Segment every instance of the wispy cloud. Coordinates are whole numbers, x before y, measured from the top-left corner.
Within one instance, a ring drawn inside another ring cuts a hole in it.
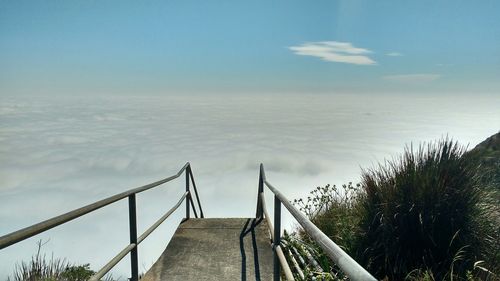
[[[423,73],[425,74],[407,74],[389,75],[383,76],[383,79],[397,82],[406,83],[422,83],[431,82],[436,80],[440,78],[442,76],[439,74],[427,74]]]
[[[443,63],[440,63],[436,64],[436,66],[441,67],[446,67],[453,66],[453,64],[445,63],[447,64]]]
[[[360,65],[373,65],[377,63],[366,55],[371,53],[371,51],[367,49],[355,47],[350,42],[324,41],[321,42],[312,42],[301,44],[303,45],[289,47],[295,54],[300,55],[311,56],[318,57],[325,61],[336,62]]]
[[[398,52],[391,52],[386,54],[387,56],[398,57],[403,56],[403,54]]]

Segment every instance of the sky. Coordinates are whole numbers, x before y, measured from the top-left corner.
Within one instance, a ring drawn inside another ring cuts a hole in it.
[[[187,161],[191,162],[205,213],[209,217],[251,216],[255,214],[259,163],[264,163],[269,181],[291,199],[304,197],[316,186],[359,181],[361,172],[400,154],[406,145],[415,145],[449,137],[471,148],[500,129],[500,25],[498,1],[206,1],[0,1],[0,236],[7,233],[125,190],[175,174]],[[45,253],[80,263],[89,263],[96,271],[128,243],[127,206],[123,201],[0,251],[0,280],[10,274],[16,262],[29,259],[36,249],[37,239],[46,240]],[[178,200],[184,187],[181,179],[137,197],[140,234]],[[146,271],[161,253],[183,215],[180,210],[139,246],[140,271]],[[127,258],[112,272],[123,280],[129,275]],[[284,226],[293,229],[293,219],[284,211]]]
[[[500,8],[499,1],[316,1],[312,4],[306,1],[190,1],[57,1],[1,1],[0,6],[0,94],[74,95],[81,94],[133,94],[228,93],[232,94],[277,92],[320,93],[338,91],[351,93],[400,91],[429,92],[498,92],[500,86],[500,20],[497,12]]]

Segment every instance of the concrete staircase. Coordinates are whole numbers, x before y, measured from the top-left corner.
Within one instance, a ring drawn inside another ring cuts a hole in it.
[[[260,222],[253,218],[191,218],[180,224],[171,240],[163,253],[141,280],[148,281],[168,280],[175,281],[189,281],[212,280],[216,281],[231,280],[273,280],[273,255],[267,226],[264,221]]]

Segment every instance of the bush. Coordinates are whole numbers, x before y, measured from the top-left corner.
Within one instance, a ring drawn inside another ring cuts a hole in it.
[[[356,252],[360,235],[360,185],[353,185],[351,182],[340,186],[328,185],[312,190],[306,200],[300,199],[294,200],[294,204],[303,212],[307,215],[312,222],[322,230],[325,234],[342,248],[351,256]],[[290,251],[285,255],[290,264],[294,264],[292,256],[297,260],[300,268],[305,276],[304,278],[300,274],[296,274],[296,280],[349,280],[344,274],[330,259],[323,251],[320,247],[315,244],[305,232],[299,229],[298,233],[287,235],[283,238],[285,246],[285,252]],[[292,268],[293,273],[297,273],[298,270]]]
[[[409,146],[401,158],[388,162],[377,170],[364,171],[362,178],[363,195],[361,224],[364,234],[361,238],[357,255],[368,270],[380,278],[387,277],[391,280],[403,280],[412,271],[422,269],[430,273],[436,281],[446,277],[463,276],[472,268],[475,262],[485,258],[484,254],[495,242],[487,237],[493,233],[491,220],[488,216],[493,205],[484,203],[484,199],[488,197],[478,185],[475,177],[477,167],[476,163],[463,156],[466,149],[447,139],[434,144],[429,144],[426,149],[422,145],[415,151]]]
[[[306,200],[299,199],[294,202],[322,231],[377,278],[389,280],[497,280],[500,259],[499,208],[498,196],[491,194],[494,190],[484,185],[484,178],[480,172],[481,162],[465,154],[465,148],[450,140],[445,139],[414,150],[411,146],[406,148],[402,156],[386,163],[375,169],[363,171],[361,184],[354,187],[351,183],[340,187],[330,186],[316,188]],[[304,233],[299,232],[300,238],[308,243],[312,243]]]
[[[22,261],[20,264],[16,264],[12,278],[8,276],[7,281],[82,281],[89,280],[92,275],[96,272],[91,270],[89,264],[79,265],[71,264],[65,259],[54,258],[53,254],[49,259],[46,255],[41,253],[41,249],[43,245],[42,241],[38,241],[37,246],[38,248],[36,254],[32,256],[31,260],[27,262]],[[110,275],[103,280],[111,281],[113,280]]]
[[[311,192],[306,201],[299,199],[294,201],[295,205],[310,218],[310,220],[324,232],[329,238],[340,246],[345,251],[350,255],[353,255],[358,246],[357,244],[360,230],[359,226],[361,217],[360,208],[360,184],[354,185],[350,182],[339,187],[335,185],[327,185],[324,187],[318,187]],[[302,234],[303,238],[308,238]]]
[[[85,264],[83,265],[79,265],[69,266],[62,272],[61,276],[63,280],[74,281],[85,281],[90,279],[96,272],[90,269],[90,264]]]
[[[41,254],[41,249],[44,244],[42,244],[42,241],[38,241],[37,244],[38,248],[36,253],[29,262],[21,262],[20,264],[16,264],[12,278],[8,277],[7,281],[25,281],[52,280],[56,280],[60,279],[60,275],[68,265],[68,261],[61,259],[54,259],[53,255],[49,260],[46,256]]]

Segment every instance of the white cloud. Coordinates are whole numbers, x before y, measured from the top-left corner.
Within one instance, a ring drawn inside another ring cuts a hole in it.
[[[397,75],[391,75],[383,76],[383,79],[391,81],[399,82],[404,83],[422,83],[431,82],[436,80],[440,78],[442,76],[439,74],[399,74]]]
[[[392,52],[385,54],[388,56],[396,57],[403,56],[403,54],[398,52]]]
[[[301,45],[288,47],[296,54],[301,55],[318,57],[325,61],[336,62],[360,65],[373,65],[377,63],[366,55],[371,53],[371,51],[363,48],[359,48],[354,46],[348,42],[327,41],[315,42],[305,43]]]

